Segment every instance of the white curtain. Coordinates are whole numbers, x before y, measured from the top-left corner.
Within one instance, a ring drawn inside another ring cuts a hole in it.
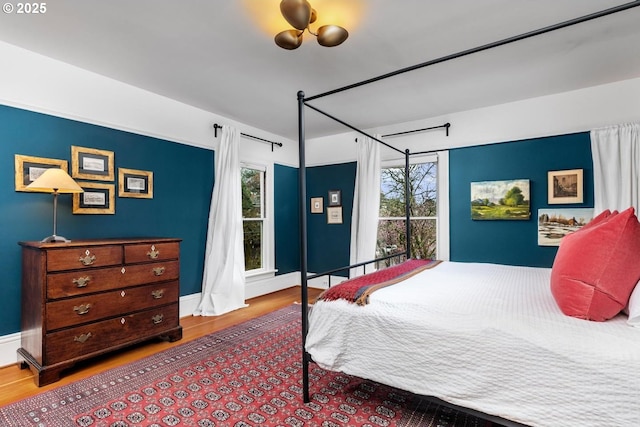
[[[638,214],[640,207],[640,124],[625,124],[591,130],[590,134],[594,169],[594,214],[596,215],[607,209],[620,211],[633,206]]]
[[[241,194],[241,172],[239,158],[239,134],[235,128],[225,125],[222,129],[220,147],[216,153],[215,180],[209,216],[201,301],[193,315],[213,316],[222,314],[245,306],[245,275]]]
[[[357,168],[352,216],[350,258],[351,264],[367,261],[375,259],[380,198],[380,181],[381,177],[380,154],[380,143],[368,137],[364,137],[363,140],[358,139],[357,148]],[[351,277],[363,274],[363,267],[351,269]],[[369,265],[367,271],[372,271]],[[380,135],[373,135],[379,139]]]

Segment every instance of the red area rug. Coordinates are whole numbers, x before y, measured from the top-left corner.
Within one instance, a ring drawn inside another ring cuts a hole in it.
[[[300,306],[294,305],[159,353],[136,362],[4,407],[0,408],[0,425],[7,427],[49,426],[53,427],[92,426],[98,427],[169,426],[193,426],[198,427],[231,426],[243,427],[256,426],[389,426],[485,427],[488,423],[480,419],[427,401],[409,393],[368,381],[338,373],[328,372],[313,364],[310,371],[311,387],[311,403],[302,403],[300,331]]]

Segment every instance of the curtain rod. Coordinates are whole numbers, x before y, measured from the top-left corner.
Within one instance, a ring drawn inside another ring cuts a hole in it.
[[[240,133],[240,135],[249,138],[262,142],[271,144],[271,151],[274,151],[274,145],[277,145],[278,147],[282,147],[284,143],[276,142],[272,141],[251,135],[243,133]],[[213,124],[214,132],[214,137],[218,138],[217,137],[217,131],[218,129],[222,129],[222,126],[217,124]]]
[[[449,135],[449,129],[451,125],[450,123],[446,123],[442,125],[441,125],[424,128],[406,131],[394,133],[391,134],[381,135],[381,137],[391,137],[396,136],[413,133],[419,132],[436,129],[443,128],[445,128],[447,138]]]
[[[397,136],[401,135],[414,133],[419,132],[436,129],[445,128],[447,138],[449,135],[449,129],[451,125],[450,123],[446,123],[442,125],[441,125],[424,128],[406,131],[389,134],[383,135],[381,135],[381,138]],[[427,152],[421,152],[419,153],[410,153],[413,154],[423,154]],[[355,142],[358,142],[358,138],[355,138]]]
[[[339,88],[312,96],[305,99],[306,102],[355,88],[401,74],[418,69],[455,59],[472,54],[536,36],[585,22],[640,6],[640,0],[637,0],[580,17],[565,21],[536,30],[525,33],[462,51],[408,67]]]

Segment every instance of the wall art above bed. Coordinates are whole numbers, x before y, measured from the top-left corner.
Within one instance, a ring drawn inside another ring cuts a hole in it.
[[[559,246],[562,238],[571,233],[577,231],[592,220],[594,212],[592,208],[552,208],[548,209],[538,209],[538,246]]]
[[[527,179],[510,180],[471,182],[471,218],[474,220],[530,220],[530,181]]]
[[[555,204],[583,203],[583,169],[574,169],[572,170],[548,171],[548,204]]]

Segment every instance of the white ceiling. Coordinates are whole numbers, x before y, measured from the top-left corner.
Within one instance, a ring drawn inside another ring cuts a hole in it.
[[[58,0],[47,3],[46,13],[37,15],[0,14],[0,40],[4,41],[220,115],[292,139],[297,139],[297,92],[302,89],[308,97],[400,69],[626,3],[612,0],[310,0],[321,22],[337,4],[347,7],[343,17],[331,18],[348,28],[351,37],[342,45],[332,48],[320,47],[309,34],[300,48],[291,52],[278,48],[272,40],[277,31],[287,29],[284,21],[267,30],[271,14],[279,18],[279,0]],[[444,115],[449,113],[640,77],[640,6],[616,14],[404,74],[312,102],[316,106],[356,126],[366,128]],[[345,128],[312,112],[306,118],[308,138],[342,132]]]

